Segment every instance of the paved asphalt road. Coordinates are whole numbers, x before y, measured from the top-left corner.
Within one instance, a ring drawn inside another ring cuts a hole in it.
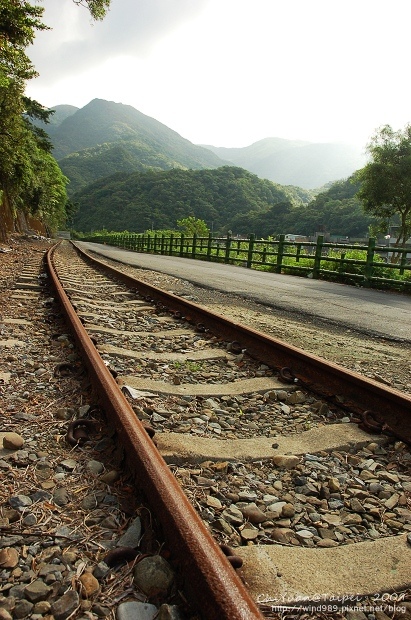
[[[261,272],[240,267],[183,258],[139,253],[99,244],[82,242],[78,245],[120,262],[140,268],[153,270],[171,275],[212,289],[232,293],[255,300],[272,307],[310,316],[314,316],[358,330],[394,339],[399,339],[411,342],[411,297],[400,294],[360,288],[305,278]]]

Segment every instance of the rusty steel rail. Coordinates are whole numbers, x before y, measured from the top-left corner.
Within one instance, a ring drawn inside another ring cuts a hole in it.
[[[126,450],[128,464],[131,468],[139,485],[162,527],[167,544],[172,552],[178,574],[183,575],[184,593],[206,618],[213,620],[259,620],[263,618],[256,604],[250,596],[240,578],[191,505],[152,441],[119,388],[115,380],[105,365],[72,306],[60,282],[53,264],[53,256],[57,245],[47,252],[47,268],[58,298],[89,372],[91,380],[96,388],[107,418],[114,421],[119,440]]]
[[[128,275],[100,261],[73,244],[81,255],[121,281],[154,301],[162,304],[171,312],[179,313],[194,325],[200,324],[212,333],[227,340],[238,341],[241,347],[247,350],[249,355],[279,370],[286,367],[297,384],[348,409],[361,417],[367,412],[383,420],[393,434],[407,443],[411,443],[411,398],[403,393],[309,353],[275,338],[269,336],[238,323],[233,322],[192,302],[161,290]]]

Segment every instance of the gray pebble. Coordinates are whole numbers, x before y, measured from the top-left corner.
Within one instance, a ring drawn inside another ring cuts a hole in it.
[[[141,535],[141,521],[139,517],[136,517],[126,531],[123,536],[121,536],[117,543],[117,546],[124,547],[129,547],[134,548],[138,547],[140,541]]]
[[[46,585],[42,580],[38,579],[38,580],[34,581],[27,586],[26,586],[24,590],[26,598],[33,603],[44,600],[47,598],[51,590],[51,588]]]
[[[74,590],[70,590],[61,597],[52,603],[50,610],[55,620],[65,620],[76,610],[79,605],[80,601],[78,593]]]
[[[21,600],[17,602],[13,610],[13,617],[17,620],[19,620],[27,617],[30,613],[33,607],[33,603],[30,602],[24,599],[21,599]]]
[[[69,499],[68,490],[64,487],[59,487],[61,488],[57,488],[53,494],[53,501],[59,506],[64,506],[68,504],[70,500]]]
[[[92,474],[97,475],[101,474],[104,470],[104,464],[99,461],[95,460],[90,460],[87,464],[87,468]]]
[[[31,505],[33,500],[29,497],[24,495],[17,495],[9,498],[9,503],[11,507],[18,509],[22,509],[27,507]]]
[[[174,580],[174,573],[167,561],[162,557],[157,555],[144,558],[135,565],[133,573],[135,586],[149,597],[165,595],[171,586]]]
[[[122,603],[118,606],[116,614],[116,620],[153,620],[157,616],[158,608],[152,604],[135,601],[129,601]]]

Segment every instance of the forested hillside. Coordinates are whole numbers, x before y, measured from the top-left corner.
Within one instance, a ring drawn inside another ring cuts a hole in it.
[[[301,190],[283,187],[266,180],[262,180],[241,168],[223,167],[215,170],[178,170],[125,174],[118,174],[95,183],[76,194],[73,199],[79,205],[79,209],[74,219],[74,227],[78,230],[85,232],[104,228],[115,231],[125,230],[142,232],[148,229],[174,229],[178,219],[192,216],[205,220],[210,229],[224,233],[233,226],[241,214],[246,215],[250,213],[262,214],[278,205],[286,204],[291,205],[299,203],[302,197],[308,202],[311,195],[307,192],[301,197]]]
[[[356,195],[360,185],[354,181],[353,177],[350,178],[333,183],[328,189],[320,193],[307,205],[300,205],[289,212],[280,225],[282,233],[286,231],[307,235],[311,235],[319,231],[342,237],[367,237],[370,232],[369,227],[377,225],[377,219],[365,213]]]
[[[247,235],[253,233],[260,237],[288,233],[312,235],[319,231],[342,236],[367,236],[369,225],[375,222],[372,217],[365,215],[355,195],[359,187],[349,179],[332,184],[328,190],[315,197],[299,188],[281,186],[260,178],[240,168],[224,167],[214,170],[190,171],[178,170],[114,175],[110,178],[99,181],[76,194],[74,199],[80,208],[74,218],[74,228],[83,232],[98,230],[141,232],[152,229],[175,229],[177,220],[190,216],[204,220],[210,229],[217,233],[224,234],[230,229],[235,234]]]
[[[340,237],[365,237],[369,235],[369,227],[377,225],[377,219],[365,213],[356,195],[359,185],[350,178],[335,182],[330,187],[313,198],[308,203],[304,200],[296,201],[286,201],[273,205],[266,210],[256,210],[252,209],[248,212],[238,213],[231,221],[231,229],[240,234],[254,233],[259,237],[289,233],[307,236],[312,236],[319,232]],[[292,188],[294,196],[298,196],[298,188]]]

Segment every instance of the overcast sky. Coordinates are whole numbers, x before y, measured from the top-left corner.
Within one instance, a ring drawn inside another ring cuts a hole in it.
[[[92,22],[86,9],[75,5],[72,0],[44,0],[45,12],[42,20],[53,29],[39,34],[28,53],[40,76],[28,84],[27,94],[48,107],[67,103],[81,108],[96,97],[130,105],[163,123],[194,143],[228,147],[248,145],[267,136],[322,142],[348,142],[364,147],[376,129],[387,123],[397,130],[411,122],[410,41],[411,0],[213,0],[111,0],[111,10],[102,22]]]

